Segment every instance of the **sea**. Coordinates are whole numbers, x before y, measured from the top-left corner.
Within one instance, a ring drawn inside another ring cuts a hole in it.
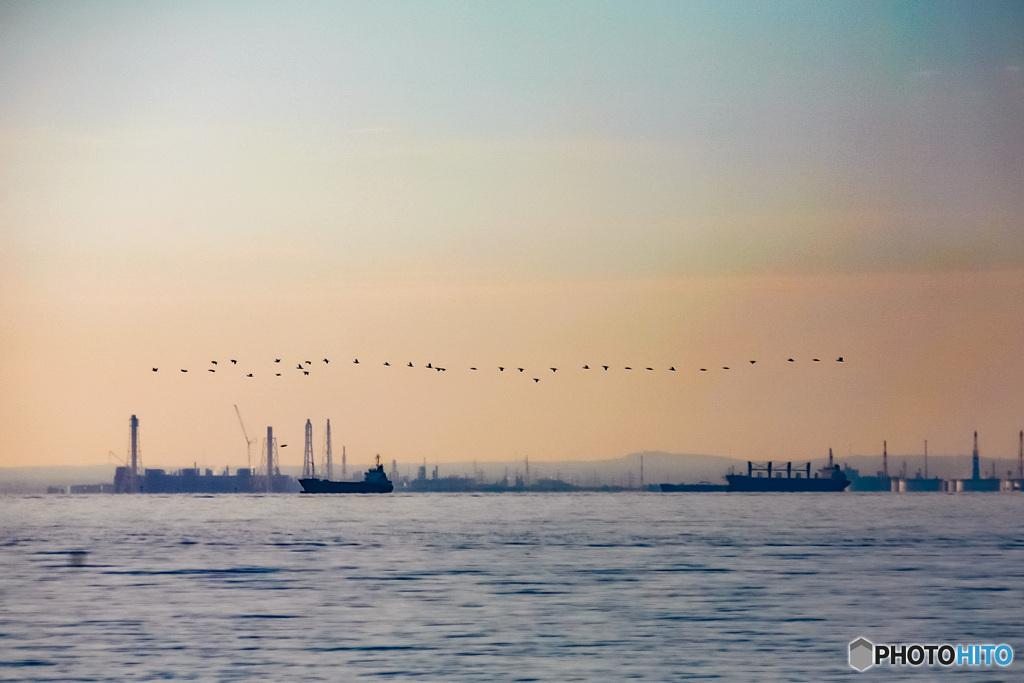
[[[788,680],[1021,680],[1024,666],[1024,500],[1022,494],[792,494],[636,493],[322,495],[92,495],[0,496],[0,679],[33,681],[210,680],[576,681]],[[1007,644],[1015,655],[1010,665],[879,665],[860,673],[849,665],[850,642],[862,637],[875,644]]]

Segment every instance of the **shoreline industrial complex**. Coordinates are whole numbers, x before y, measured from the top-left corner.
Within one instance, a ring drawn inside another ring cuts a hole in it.
[[[47,487],[50,493],[178,494],[223,494],[298,493],[301,489],[297,478],[281,472],[278,459],[278,446],[272,427],[268,426],[260,450],[259,465],[235,469],[233,475],[227,467],[220,473],[197,467],[169,470],[141,467],[138,418],[133,414],[130,419],[130,458],[126,464],[116,468],[113,483]],[[882,468],[872,475],[861,475],[860,471],[845,465],[840,472],[850,481],[849,492],[887,492],[898,493],[943,492],[948,493],[1018,491],[1024,489],[1024,429],[1019,434],[1020,443],[1016,476],[1009,470],[1004,478],[997,475],[995,460],[989,472],[982,472],[978,446],[978,434],[974,433],[971,476],[963,478],[942,478],[928,474],[927,445],[925,441],[924,468],[909,476],[905,463],[898,472],[889,473],[887,445],[883,441]],[[560,476],[531,478],[527,459],[524,476],[518,472],[488,482],[474,466],[474,477],[464,475],[440,477],[437,466],[428,474],[426,463],[419,466],[415,477],[399,475],[397,462],[392,460],[389,474],[397,492],[542,492],[649,490],[663,491],[659,484],[645,484],[641,454],[639,481],[630,473],[628,482],[621,485],[602,485],[596,480],[589,486],[576,482],[563,481]],[[325,454],[318,471],[313,455],[311,423],[307,419],[303,478],[318,477],[332,480],[334,468],[329,419],[327,425]],[[724,486],[701,482],[687,485],[676,484],[664,486],[665,491],[701,492],[726,490]],[[755,476],[784,477],[790,468],[773,470],[768,462],[768,468],[752,466]],[[340,480],[347,480],[347,464],[343,447]],[[257,443],[245,433],[248,445]]]

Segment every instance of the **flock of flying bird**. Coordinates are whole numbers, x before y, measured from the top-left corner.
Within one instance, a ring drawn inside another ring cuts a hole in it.
[[[296,370],[301,371],[304,376],[309,376],[314,363],[308,360],[297,363]],[[516,367],[496,366],[499,372],[512,372],[525,373],[525,367]],[[429,362],[420,367],[438,372],[444,372],[448,369]],[[600,369],[607,371],[612,367],[608,365],[592,366],[586,364],[581,367],[582,370]],[[213,359],[210,363],[214,367],[206,368],[208,373],[216,373],[221,363]],[[834,359],[838,363],[845,363],[844,356]],[[278,365],[283,361],[279,358],[275,358],[273,364]],[[238,359],[230,359],[231,365],[238,365]],[[624,370],[629,371],[633,370],[634,366],[623,366]],[[549,370],[553,373],[559,371],[558,367],[550,367]],[[392,367],[389,362],[383,361],[382,367]],[[332,362],[327,358],[323,358],[322,362],[326,365]],[[412,362],[407,362],[406,367],[411,368],[416,367]],[[655,371],[654,367],[644,367],[644,371]],[[677,371],[675,366],[669,366],[668,371],[673,372]],[[788,358],[786,362],[791,363],[798,362],[793,358]],[[750,365],[756,365],[758,360],[748,360]],[[721,366],[721,370],[730,370],[732,366]],[[710,368],[702,367],[699,372],[708,372]],[[359,365],[361,361],[357,358],[353,360],[353,364]],[[813,358],[812,362],[817,363],[822,362],[820,358]],[[469,367],[469,371],[479,371],[478,367]],[[531,377],[535,383],[541,381],[539,377]],[[180,373],[188,373],[189,369],[181,368]],[[274,376],[281,377],[283,373],[275,371]],[[152,372],[158,372],[160,367],[152,367]],[[251,372],[244,375],[249,378],[255,377]]]

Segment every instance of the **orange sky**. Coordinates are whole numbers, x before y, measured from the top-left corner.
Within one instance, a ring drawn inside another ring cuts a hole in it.
[[[1018,272],[897,275],[751,276],[517,282],[448,280],[360,283],[333,292],[293,290],[286,296],[151,298],[125,292],[104,297],[26,298],[20,306],[4,305],[6,319],[17,322],[2,361],[9,444],[4,465],[103,463],[127,449],[127,415],[141,418],[145,462],[153,466],[244,466],[244,442],[232,405],[239,405],[251,435],[263,436],[268,423],[292,450],[282,451],[282,463],[300,465],[304,422],[312,418],[320,452],[324,420],[331,418],[336,446],[346,444],[350,458],[368,460],[376,453],[399,460],[598,459],[645,449],[719,454],[758,459],[809,458],[827,453],[875,453],[886,438],[891,453],[916,453],[927,437],[932,455],[968,452],[973,429],[982,432],[986,455],[1013,456],[1024,407],[1016,380],[1024,369],[1016,344],[1024,331],[1019,298],[1024,276]],[[427,362],[448,368],[443,374],[423,368]],[[295,369],[312,359],[309,377]]]

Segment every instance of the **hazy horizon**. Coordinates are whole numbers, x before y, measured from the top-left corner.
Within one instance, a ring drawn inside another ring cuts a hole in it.
[[[127,452],[129,415],[139,415],[144,459],[170,466],[243,466],[247,455],[236,404],[250,438],[261,440],[273,425],[283,466],[301,466],[304,421],[312,418],[318,459],[326,418],[352,459],[421,460],[603,459],[641,450],[719,454],[743,460],[806,460],[835,452],[915,452],[926,438],[933,455],[968,453],[976,429],[984,456],[1014,458],[1024,418],[1024,353],[1024,6],[1017,2],[476,3],[134,3],[8,2],[0,8],[0,372],[6,443],[0,466],[105,464]]]

